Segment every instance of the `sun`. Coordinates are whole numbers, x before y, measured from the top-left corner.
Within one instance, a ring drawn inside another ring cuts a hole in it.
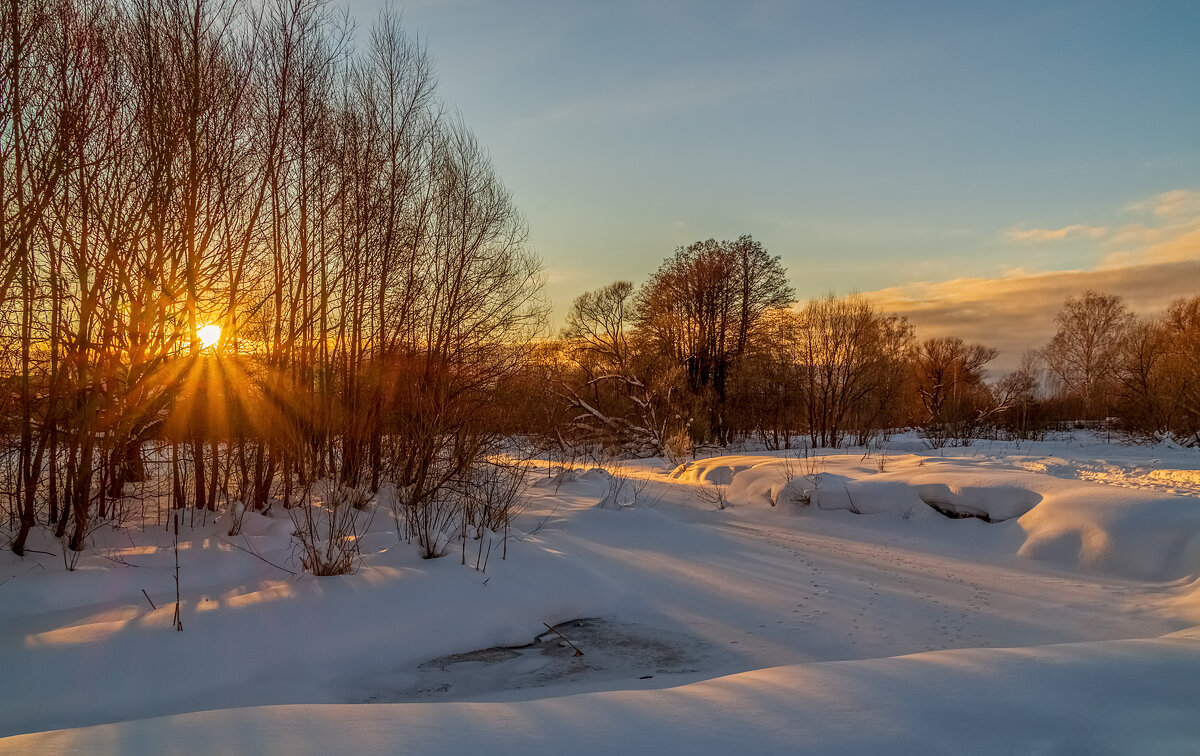
[[[208,324],[199,328],[197,332],[197,336],[201,343],[202,347],[207,349],[216,345],[220,339],[221,331],[220,326],[213,324]]]

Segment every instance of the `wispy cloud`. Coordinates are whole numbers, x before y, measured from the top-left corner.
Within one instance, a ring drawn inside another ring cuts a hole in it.
[[[1054,333],[1054,318],[1066,298],[1091,289],[1120,295],[1133,311],[1146,314],[1159,312],[1175,299],[1196,295],[1200,289],[1200,259],[1175,262],[1099,269],[1034,273],[1019,270],[999,278],[967,278],[938,282],[923,282],[868,292],[869,296],[885,310],[906,315],[917,328],[919,337],[953,335],[999,348],[1001,355],[992,366],[994,372],[1002,373],[1015,368],[1024,350],[1041,348]]]
[[[1123,229],[1112,237],[1110,245],[1123,248],[1105,256],[1102,267],[1122,267],[1135,264],[1179,262],[1200,259],[1200,216],[1166,228],[1151,228],[1143,226],[1136,226]]]
[[[1147,221],[1124,225],[1104,240],[1105,246],[1113,250],[1103,260],[1102,267],[1121,267],[1134,264],[1167,263],[1200,259],[1200,192],[1187,190],[1173,190],[1128,206],[1126,210],[1147,215]]]
[[[1003,237],[1008,243],[1025,244],[1049,243],[1071,239],[1097,242],[1098,270],[1149,264],[1169,263],[1200,259],[1200,191],[1180,189],[1161,193],[1126,205],[1122,212],[1144,216],[1143,220],[1111,226],[1076,223],[1056,228],[1010,228]]]
[[[1078,238],[1099,239],[1104,237],[1107,232],[1107,228],[1103,226],[1093,226],[1081,224],[1072,224],[1061,228],[1053,229],[1036,228],[1032,229],[1011,229],[1006,232],[1005,237],[1009,241],[1021,243],[1040,243],[1064,240],[1070,238]]]
[[[1163,233],[1162,229],[1149,227],[1143,223],[1133,223],[1119,227],[1104,241],[1109,245],[1135,245],[1144,246],[1161,241]]]
[[[1163,241],[1148,247],[1145,253],[1145,260],[1155,262],[1169,262],[1191,260],[1200,257],[1200,219],[1194,219],[1184,228],[1176,230]]]
[[[992,367],[995,373],[1015,368],[1023,351],[1042,347],[1054,333],[1054,318],[1066,297],[1091,289],[1120,295],[1133,311],[1146,314],[1162,311],[1172,300],[1200,294],[1200,192],[1174,189],[1125,206],[1124,212],[1143,216],[1128,224],[1107,226],[1077,223],[1056,228],[1012,228],[1003,235],[1006,241],[1016,244],[1050,243],[1070,239],[1095,242],[1098,263],[1090,269],[1043,272],[1016,270],[995,278],[963,278],[947,281],[914,283],[869,293],[882,308],[909,316],[921,337],[953,335],[994,346],[1002,352]]]
[[[1200,215],[1200,192],[1188,190],[1172,190],[1142,201],[1133,203],[1127,207],[1128,211],[1143,213],[1152,213],[1157,217],[1172,218]]]
[[[1096,263],[1091,269],[1042,272],[1017,270],[995,278],[966,278],[949,281],[918,283],[875,291],[871,295],[886,309],[908,315],[923,336],[956,335],[998,347],[1002,355],[993,367],[1003,371],[1015,366],[1023,350],[1042,347],[1054,332],[1054,318],[1066,297],[1091,289],[1120,295],[1134,312],[1151,313],[1163,310],[1173,299],[1200,294],[1200,192],[1182,189],[1160,193],[1125,206],[1122,212],[1142,216],[1124,224],[1100,225],[1076,223],[1055,228],[1012,228],[1005,232],[1003,239],[1012,244],[1034,244],[1073,240],[1095,243]]]

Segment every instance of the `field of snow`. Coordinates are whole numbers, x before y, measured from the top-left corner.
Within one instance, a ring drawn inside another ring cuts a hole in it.
[[[529,753],[778,753],[1199,753],[1200,728],[1200,450],[1123,445],[1079,434],[1036,443],[979,442],[973,447],[929,451],[912,436],[899,436],[876,449],[811,453],[747,452],[701,459],[673,469],[660,459],[611,466],[538,467],[504,557],[494,541],[485,572],[474,568],[485,542],[431,561],[398,539],[384,506],[361,543],[366,559],[355,575],[327,578],[300,575],[288,518],[247,515],[243,535],[229,537],[221,519],[181,529],[182,633],[173,630],[175,554],[165,528],[101,529],[73,572],[65,570],[58,543],[41,535],[26,559],[0,554],[0,753]]]

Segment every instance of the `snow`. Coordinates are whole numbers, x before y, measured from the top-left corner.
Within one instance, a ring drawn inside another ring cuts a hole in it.
[[[65,569],[57,542],[40,533],[28,558],[0,554],[0,665],[8,681],[0,702],[0,753],[335,752],[676,752],[1181,753],[1200,752],[1200,503],[1200,449],[1129,446],[1082,433],[1041,442],[999,443],[929,452],[910,434],[873,449],[723,454],[672,469],[661,460],[571,470],[541,468],[502,560],[494,547],[486,571],[474,570],[476,542],[431,561],[397,538],[385,506],[360,541],[366,558],[356,575],[320,579],[301,574],[288,518],[245,513],[240,536],[222,518],[181,526],[182,633],[173,631],[175,557],[167,530],[153,525],[99,530],[73,572]],[[576,639],[585,656],[564,652],[543,622]]]
[[[1194,753],[1197,740],[1194,682],[1200,666],[1194,640],[1156,640],[1045,646],[1030,650],[964,650],[882,659],[779,667],[714,679],[666,690],[593,693],[520,702],[302,706],[231,709],[15,738],[8,745],[34,752],[217,753],[397,753],[456,754],[477,752],[606,754],[617,753],[842,753],[1005,754],[1031,752],[1109,754]]]

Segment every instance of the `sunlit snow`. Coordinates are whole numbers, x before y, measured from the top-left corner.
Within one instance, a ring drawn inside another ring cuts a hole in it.
[[[1193,753],[1200,750],[1200,452],[1171,445],[1129,446],[1077,433],[1042,442],[988,443],[930,452],[913,436],[899,436],[875,448],[798,453],[743,451],[672,466],[662,460],[534,465],[528,498],[501,559],[495,542],[485,572],[475,568],[479,541],[431,561],[394,535],[391,517],[379,516],[362,542],[367,557],[355,575],[322,579],[300,574],[287,516],[246,513],[241,535],[230,537],[221,519],[182,528],[182,632],[174,632],[174,558],[170,534],[160,526],[99,529],[73,572],[65,570],[58,543],[40,534],[29,558],[0,554],[0,666],[9,681],[0,701],[0,752],[528,753],[725,752],[920,753]],[[580,657],[547,624],[579,645]]]

